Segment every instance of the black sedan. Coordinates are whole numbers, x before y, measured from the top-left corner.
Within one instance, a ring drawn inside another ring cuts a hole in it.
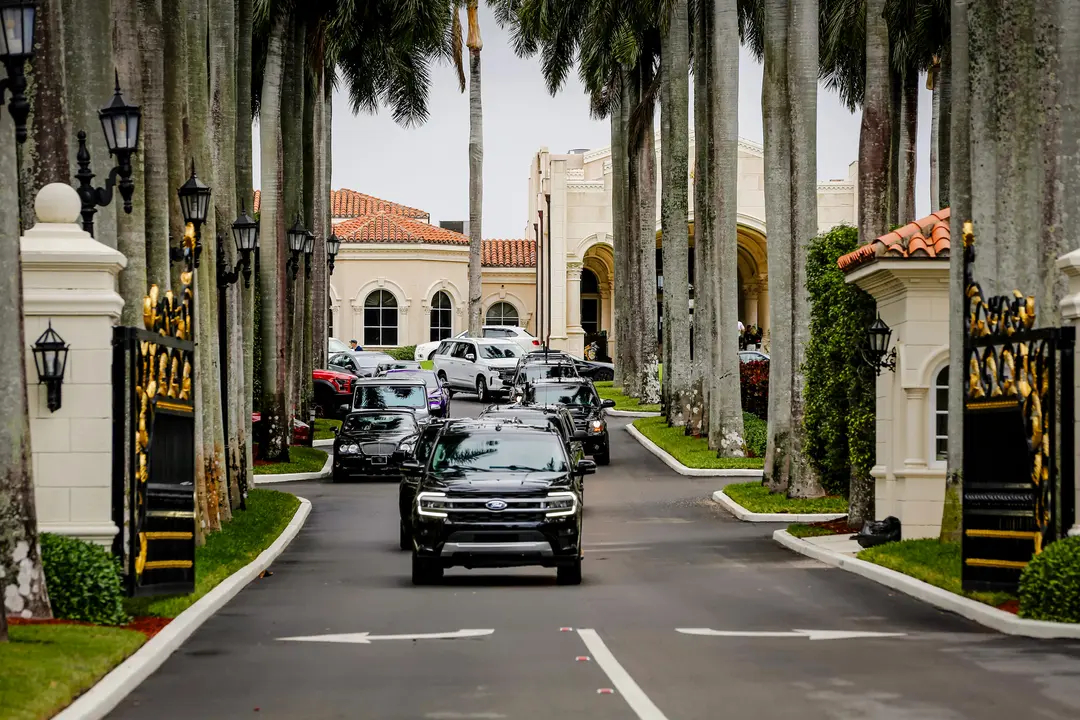
[[[333,482],[341,482],[351,477],[372,478],[400,478],[402,471],[401,465],[402,459],[396,451],[403,445],[407,446],[414,442],[419,430],[414,414],[406,408],[401,409],[363,410],[348,413],[335,440],[332,477]]]

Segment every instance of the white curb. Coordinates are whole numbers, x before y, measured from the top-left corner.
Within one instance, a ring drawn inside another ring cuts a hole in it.
[[[327,478],[332,474],[333,454],[328,452],[326,460],[322,468],[318,471],[303,473],[275,474],[254,475],[254,484],[259,485],[301,481],[319,480]]]
[[[320,448],[333,447],[335,440],[334,438],[329,438],[327,439],[321,439],[313,441],[312,446],[316,448]]]
[[[612,416],[621,417],[631,417],[635,418],[652,417],[660,417],[662,413],[656,412],[619,410],[612,408],[607,408],[604,413]]]
[[[726,469],[704,468],[690,468],[684,465],[658,446],[645,436],[630,423],[624,427],[640,444],[678,473],[685,476],[742,478],[759,479],[763,478],[763,471],[754,469]]]
[[[810,523],[831,521],[846,517],[848,513],[820,514],[768,513],[757,513],[749,511],[721,490],[713,493],[712,497],[714,501],[721,505],[735,516],[738,520],[746,522],[759,522],[763,523],[788,522]]]
[[[840,568],[887,586],[947,611],[953,612],[980,624],[1005,634],[1047,639],[1056,638],[1080,639],[1080,624],[1068,624],[1019,618],[1013,614],[961,596],[884,567],[820,547],[793,536],[785,530],[781,529],[774,532],[773,539],[786,548],[829,565]]]
[[[311,504],[306,498],[299,498],[300,505],[289,524],[277,539],[253,561],[224,580],[203,597],[175,618],[137,651],[56,716],[52,720],[99,720],[107,715],[142,682],[158,669],[196,630],[274,562],[297,535],[310,513]]]

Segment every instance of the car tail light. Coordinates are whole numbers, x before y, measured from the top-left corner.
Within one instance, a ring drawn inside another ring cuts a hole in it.
[[[537,338],[532,341],[532,345],[537,346],[541,345],[540,344]]]

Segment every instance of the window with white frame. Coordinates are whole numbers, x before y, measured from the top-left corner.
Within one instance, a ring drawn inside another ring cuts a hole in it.
[[[501,301],[493,304],[487,311],[485,324],[490,325],[515,326],[519,326],[519,317],[516,308],[508,302]]]
[[[948,455],[948,406],[949,384],[949,366],[946,365],[936,374],[933,387],[933,394],[931,426],[932,440],[932,460],[937,463],[946,463]]]
[[[368,295],[364,304],[364,346],[396,346],[398,342],[398,307],[396,299],[393,294],[386,290],[375,290]]]
[[[452,303],[447,293],[439,290],[434,295],[431,302],[430,321],[430,341],[438,341],[450,337],[452,333]]]

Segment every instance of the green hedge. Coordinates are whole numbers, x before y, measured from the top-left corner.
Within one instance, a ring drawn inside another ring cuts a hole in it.
[[[810,335],[804,367],[806,408],[804,419],[807,440],[804,450],[819,475],[826,493],[847,495],[852,477],[868,478],[874,462],[875,402],[875,373],[862,359],[861,349],[865,347],[867,329],[874,319],[876,306],[873,297],[847,282],[837,264],[838,257],[858,248],[857,228],[841,225],[810,242],[807,261],[807,284],[811,303]]]
[[[416,345],[409,345],[400,347],[388,349],[385,352],[396,360],[414,360]]]
[[[749,457],[764,458],[766,454],[768,423],[752,413],[743,411],[744,431],[744,440]]]
[[[123,594],[120,569],[114,557],[103,547],[74,538],[47,533],[40,535],[41,550],[47,589],[54,616],[61,619],[75,620],[105,625],[123,625],[130,621],[123,607]]]
[[[1022,617],[1039,620],[1073,623],[1080,623],[1080,537],[1070,537],[1050,544],[1038,555],[1034,557],[1022,573],[1019,586],[1020,606],[1019,613]]]

